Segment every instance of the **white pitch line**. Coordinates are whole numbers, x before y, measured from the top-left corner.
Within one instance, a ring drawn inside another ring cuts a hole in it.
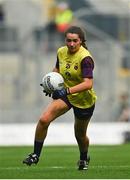
[[[25,169],[26,170],[27,168],[27,171],[30,167],[31,170],[31,168],[35,168],[35,166],[27,166],[25,167],[0,167],[0,170],[21,170]],[[44,167],[39,167],[37,166],[38,169],[66,169],[66,167],[58,166],[46,167],[42,166]]]
[[[96,166],[92,166],[90,167],[94,169],[97,168],[119,168],[117,169],[122,168],[130,168],[130,165],[121,165],[117,166],[116,164],[115,166],[113,165],[114,166],[109,165],[111,166],[107,165],[109,166],[103,165],[98,165]]]
[[[90,166],[90,170],[91,168],[94,169],[105,169],[108,168],[106,169],[116,168],[114,169],[119,168],[117,169],[122,168],[130,168],[130,165],[125,165],[113,166],[115,165],[111,166],[99,165],[95,166]],[[32,167],[28,166],[26,167],[0,167],[0,170],[21,170],[26,169],[24,170],[31,168],[29,169],[34,168],[36,167],[34,166],[30,166]],[[70,168],[70,167],[56,166],[51,166],[45,167],[47,166],[43,167],[45,166],[41,167],[39,167],[37,166],[38,169],[44,169],[42,170],[47,169],[76,169],[76,167]]]

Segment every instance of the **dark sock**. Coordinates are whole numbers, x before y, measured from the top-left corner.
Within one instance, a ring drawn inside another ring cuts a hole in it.
[[[34,144],[34,152],[39,158],[40,156],[43,144],[43,141],[36,141],[35,139]]]
[[[87,160],[87,151],[85,152],[80,152],[80,160]]]

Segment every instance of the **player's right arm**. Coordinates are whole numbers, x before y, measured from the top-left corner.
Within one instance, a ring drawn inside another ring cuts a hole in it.
[[[59,74],[59,69],[57,69],[56,66],[53,70],[53,72],[58,72]]]
[[[59,74],[59,60],[57,56],[57,59],[56,64],[53,70],[53,72],[58,72]]]

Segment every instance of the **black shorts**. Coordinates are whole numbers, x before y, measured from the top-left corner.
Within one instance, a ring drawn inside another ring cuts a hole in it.
[[[86,108],[84,109],[76,107],[71,104],[67,98],[60,98],[68,105],[69,109],[73,108],[73,110],[75,117],[77,117],[79,119],[87,119],[91,118],[91,117],[93,114],[93,112],[95,108],[95,104],[90,107],[91,108]]]

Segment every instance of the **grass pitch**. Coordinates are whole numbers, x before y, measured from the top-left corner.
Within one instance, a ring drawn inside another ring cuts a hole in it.
[[[123,144],[125,145],[105,146],[90,146],[89,152],[91,157],[91,159],[88,171],[78,171],[76,164],[79,158],[78,146],[45,146],[42,153],[39,163],[35,165],[29,167],[21,163],[24,158],[25,158],[28,153],[32,152],[32,147],[0,147],[0,179],[130,179],[130,144]]]

